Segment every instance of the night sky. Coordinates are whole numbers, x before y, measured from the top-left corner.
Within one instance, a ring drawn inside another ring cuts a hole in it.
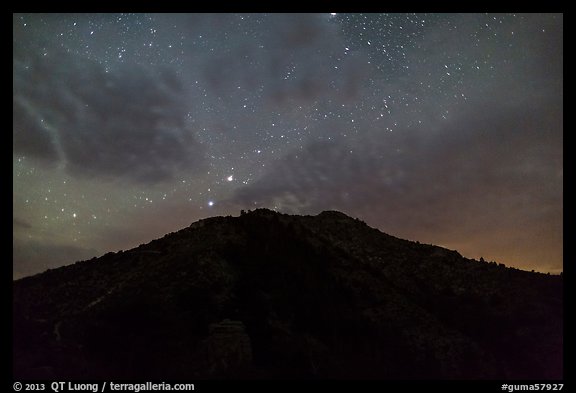
[[[494,261],[527,270],[557,273],[562,271],[563,163],[563,16],[550,14],[17,14],[13,15],[13,272],[14,279],[121,249],[125,250],[185,227],[204,217],[239,214],[241,209],[270,208],[285,213],[316,214],[324,210],[340,210],[394,236],[455,249],[467,257]]]

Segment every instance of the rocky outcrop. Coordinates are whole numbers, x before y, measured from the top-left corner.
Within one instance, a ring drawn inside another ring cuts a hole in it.
[[[209,372],[213,374],[219,374],[229,372],[238,372],[250,368],[252,364],[252,351],[250,338],[246,332],[244,324],[240,321],[233,321],[229,319],[225,319],[218,323],[213,323],[209,325],[209,337],[206,342],[209,366]]]

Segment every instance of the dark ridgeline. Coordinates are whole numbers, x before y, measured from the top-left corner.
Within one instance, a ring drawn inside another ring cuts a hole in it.
[[[167,379],[172,378],[257,378],[454,379],[558,379],[563,377],[563,330],[562,277],[522,271],[487,262],[465,259],[456,251],[394,238],[336,211],[328,211],[315,216],[293,216],[260,209],[234,217],[217,217],[201,220],[182,230],[126,252],[109,253],[101,257],[52,270],[13,282],[13,340],[14,378],[100,379],[121,378]]]

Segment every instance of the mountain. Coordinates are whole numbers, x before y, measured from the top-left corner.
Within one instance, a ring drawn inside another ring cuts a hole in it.
[[[488,262],[466,259],[455,251],[392,237],[340,212],[327,211],[314,216],[296,216],[260,209],[240,215],[205,219],[139,247],[52,270],[13,282],[13,378],[92,379],[132,378],[255,379],[281,378],[330,379],[561,379],[563,375],[563,277],[523,271]]]

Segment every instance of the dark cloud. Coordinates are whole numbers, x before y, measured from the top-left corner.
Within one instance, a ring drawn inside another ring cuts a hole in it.
[[[33,225],[15,221],[14,228],[23,239],[33,238],[87,245],[102,250],[125,249],[206,216],[237,213],[242,208],[264,206],[295,213],[314,213],[327,209],[339,209],[389,233],[406,238],[448,246],[475,257],[493,252],[516,266],[536,265],[557,272],[562,262],[562,202],[563,15],[548,14],[323,14],[153,14],[13,15],[14,208],[16,217],[24,217]],[[86,193],[86,183],[97,187],[105,177],[120,180],[106,183],[111,197]],[[74,227],[69,226],[70,211],[78,212]]]
[[[562,133],[561,110],[541,109],[536,107],[502,111],[493,106],[482,106],[462,115],[439,130],[411,129],[390,133],[354,145],[341,139],[331,142],[310,144],[304,151],[295,152],[274,163],[263,177],[249,186],[238,190],[231,202],[247,208],[259,206],[272,207],[295,213],[315,213],[328,209],[338,209],[363,218],[386,231],[420,240],[417,236],[449,233],[456,239],[455,232],[472,236],[505,229],[531,237],[545,225],[551,230],[542,241],[562,239]]]
[[[562,243],[562,121],[563,113],[561,60],[562,24],[554,20],[555,16],[526,16],[532,19],[545,21],[544,35],[540,23],[524,23],[493,29],[479,29],[481,17],[472,15],[464,18],[458,27],[461,32],[455,41],[453,32],[433,29],[423,36],[418,50],[406,53],[415,76],[410,81],[398,77],[394,83],[403,88],[407,95],[415,95],[426,86],[421,79],[426,77],[436,93],[420,98],[421,112],[415,115],[431,114],[424,125],[398,128],[391,134],[383,129],[392,123],[409,124],[414,114],[407,111],[392,113],[379,129],[373,125],[362,129],[362,138],[332,138],[333,142],[315,142],[272,163],[261,178],[247,187],[239,189],[229,203],[244,207],[265,206],[295,213],[314,213],[328,209],[337,209],[361,217],[373,225],[397,235],[421,240],[425,238],[461,244],[464,251],[469,248],[504,251],[523,247],[527,251],[538,237],[544,249],[559,250]],[[505,71],[497,77],[487,77],[483,60],[492,57],[505,60],[498,66]],[[519,41],[512,49],[491,44],[491,36],[510,35],[512,30]],[[478,66],[456,68],[448,62],[451,56],[475,59]],[[561,264],[561,258],[534,250],[523,254]],[[486,37],[483,45],[470,45],[470,31]],[[396,90],[383,78],[379,83],[380,91]],[[418,62],[416,56],[422,56],[422,51],[426,52],[426,62]],[[333,129],[333,135],[341,135],[341,130]],[[550,55],[549,68],[543,66]],[[461,100],[462,92],[466,92],[467,100]]]
[[[34,109],[28,105],[28,103],[19,99],[15,93],[13,103],[13,151],[24,155],[36,157],[44,162],[55,162],[58,158],[57,153],[49,133],[34,117]]]
[[[108,69],[103,65],[77,56],[73,57],[63,52],[52,51],[44,56],[15,56],[13,93],[14,97],[14,153],[28,155],[61,164],[72,174],[93,177],[120,178],[142,183],[152,183],[170,179],[179,171],[193,171],[203,164],[204,151],[186,122],[187,110],[187,96],[176,74],[169,68],[152,68],[133,63],[118,64]]]
[[[191,55],[185,59],[185,65],[192,75],[206,85],[209,96],[229,103],[250,93],[258,96],[261,103],[272,110],[298,102],[301,106],[328,95],[335,96],[336,100],[348,101],[357,96],[359,87],[369,74],[366,54],[356,48],[345,50],[347,45],[338,29],[338,25],[326,23],[327,14],[271,14],[262,19],[248,14],[240,23],[237,15],[223,14],[209,15],[195,15],[169,15],[157,17],[167,31],[176,23],[185,26],[185,35],[218,43],[213,46],[198,47],[193,39],[187,53]]]
[[[22,230],[31,229],[32,227],[32,225],[28,222],[19,218],[14,217],[13,220],[13,232],[15,232],[22,229]]]

